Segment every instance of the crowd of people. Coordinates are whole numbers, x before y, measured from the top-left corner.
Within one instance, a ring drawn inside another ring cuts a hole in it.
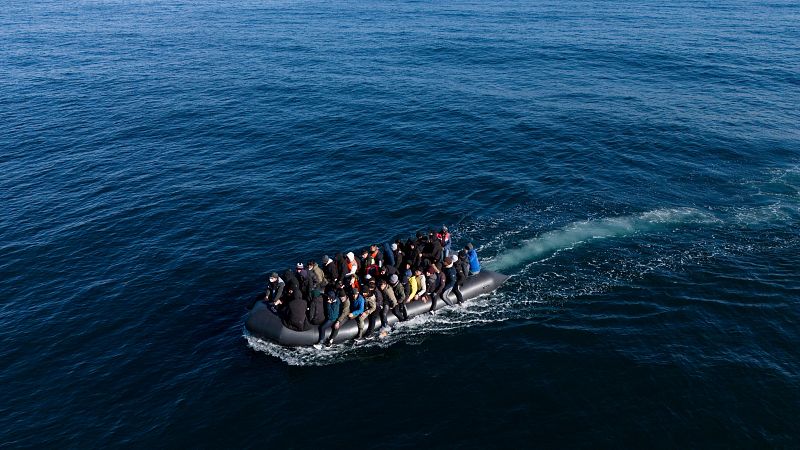
[[[284,326],[297,331],[305,331],[317,326],[319,333],[318,346],[332,344],[342,326],[349,320],[355,320],[358,328],[357,341],[374,332],[379,319],[381,325],[380,334],[389,332],[388,314],[393,313],[400,321],[408,319],[406,304],[417,301],[431,304],[431,313],[435,313],[439,299],[452,306],[449,295],[452,291],[458,303],[464,302],[460,289],[467,277],[480,272],[480,265],[476,251],[471,243],[456,253],[451,250],[451,236],[446,226],[437,231],[417,232],[416,239],[400,240],[380,246],[375,243],[358,255],[352,252],[338,253],[332,258],[324,255],[319,265],[316,261],[298,262],[294,270],[286,270],[282,275],[271,273],[266,292],[261,299],[282,319]],[[332,331],[328,340],[324,339],[328,328]]]

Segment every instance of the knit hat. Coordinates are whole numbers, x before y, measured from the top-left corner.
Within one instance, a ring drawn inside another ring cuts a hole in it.
[[[399,280],[398,276],[395,274],[394,274],[390,276],[389,280],[391,284],[396,284]]]
[[[352,252],[348,252],[346,255],[348,259],[352,261],[353,260],[355,259],[355,254]]]
[[[327,264],[330,260],[329,256],[328,255],[324,255],[322,258],[322,262],[325,264]]]
[[[303,263],[299,262],[297,264],[297,269],[303,269],[304,267]]]
[[[448,257],[452,259],[450,260],[454,263],[458,261],[458,256],[455,254],[453,254]]]

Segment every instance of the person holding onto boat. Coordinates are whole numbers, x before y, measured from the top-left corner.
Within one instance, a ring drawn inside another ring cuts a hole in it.
[[[314,260],[308,261],[308,270],[310,278],[312,290],[316,289],[322,292],[328,284],[329,282],[323,271]]]
[[[439,234],[437,235],[440,240],[441,244],[443,248],[443,257],[450,256],[452,251],[451,248],[451,235],[449,232],[447,227],[443,225]]]
[[[361,299],[362,308],[360,313],[356,314],[351,313],[357,320],[358,329],[357,340],[363,338],[366,330],[365,327],[367,325],[370,315],[376,311],[377,307],[377,301],[374,292],[370,291],[369,286],[366,285],[361,288],[361,295],[357,296]],[[356,308],[358,304],[358,299],[354,304]]]
[[[395,315],[402,321],[408,320],[408,316],[405,304],[406,295],[405,288],[396,274],[389,277],[389,285],[394,294],[395,299],[397,304],[394,310]]]
[[[331,346],[333,343],[341,327],[351,316],[350,312],[351,308],[351,302],[345,290],[343,282],[339,281],[336,291],[336,295],[339,299],[340,307],[338,317],[335,321],[332,327],[330,336],[326,342],[326,346]]]
[[[269,305],[277,306],[281,304],[281,300],[283,296],[285,285],[284,281],[280,278],[276,272],[271,273],[269,278],[269,282],[264,301]]]
[[[323,344],[326,330],[333,327],[340,315],[340,311],[342,306],[342,302],[336,292],[333,285],[329,285],[324,296],[325,301],[324,305],[325,311],[325,316],[326,320],[319,326],[319,338],[317,346],[321,346]]]
[[[477,252],[474,248],[473,243],[468,243],[465,247],[467,259],[469,263],[469,275],[472,276],[476,275],[480,272],[481,268],[478,258]]]

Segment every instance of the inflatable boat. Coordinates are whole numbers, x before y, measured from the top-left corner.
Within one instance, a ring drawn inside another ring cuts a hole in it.
[[[258,301],[247,316],[245,326],[249,333],[256,337],[272,341],[285,346],[310,346],[317,343],[319,336],[319,330],[317,326],[313,326],[309,329],[301,332],[295,331],[284,326],[280,318],[264,302]],[[478,274],[468,277],[461,289],[464,300],[472,299],[491,292],[499,288],[509,277],[505,274],[484,270]],[[350,340],[356,337],[358,331],[356,321],[351,319],[345,322],[340,329],[334,343],[339,343]],[[431,308],[431,302],[415,301],[407,304],[407,310],[409,319],[415,316],[429,312]],[[393,314],[388,313],[388,321],[391,326],[400,320]],[[443,301],[438,301],[436,309],[440,309],[448,305]],[[450,293],[448,298],[453,304],[456,300],[454,294]],[[326,330],[325,339],[330,335],[330,330]],[[381,326],[379,320],[377,326]]]

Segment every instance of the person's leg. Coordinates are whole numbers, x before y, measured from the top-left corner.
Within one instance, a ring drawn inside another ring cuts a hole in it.
[[[338,321],[335,321],[333,325],[330,336],[329,336],[328,340],[330,343],[334,343],[333,342],[337,336],[342,323]]]
[[[357,324],[358,330],[357,339],[361,339],[363,337],[365,329],[365,323],[367,319],[360,316],[357,319]]]
[[[460,290],[460,285],[456,284],[453,289],[453,291],[456,297],[457,301],[460,305],[464,301],[463,296]]]
[[[381,328],[386,328],[388,325],[388,320],[387,313],[389,309],[389,305],[388,304],[384,304],[379,308],[379,312],[381,323]]]
[[[318,343],[323,343],[325,335],[325,330],[329,328],[333,325],[334,321],[332,320],[328,320],[324,322],[323,323],[323,324],[319,326],[319,336]]]
[[[378,316],[378,312],[376,308],[376,311],[375,311],[368,316],[368,326],[365,333],[364,332],[364,336],[368,336],[373,332]]]
[[[449,288],[442,293],[442,298],[448,306],[453,306],[453,304],[448,298],[448,297],[450,293],[454,288]]]

